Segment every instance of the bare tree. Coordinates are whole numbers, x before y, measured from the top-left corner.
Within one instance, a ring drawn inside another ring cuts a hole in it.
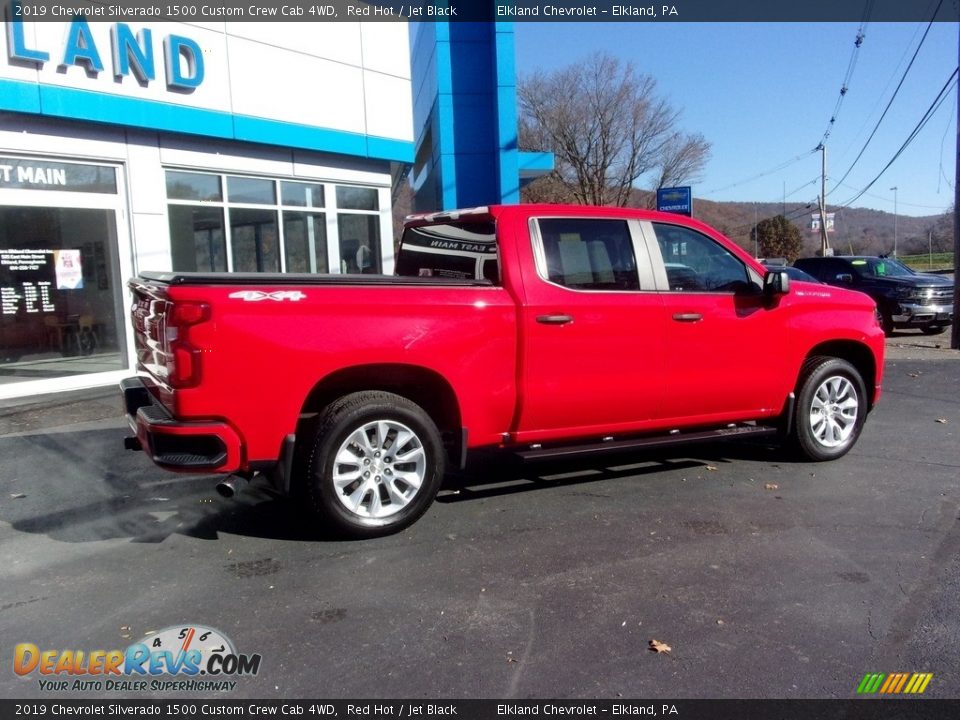
[[[625,206],[628,202],[634,185],[644,176],[653,175],[654,187],[691,178],[701,170],[709,155],[709,144],[699,135],[685,135],[676,129],[679,113],[655,93],[655,79],[637,72],[633,65],[601,53],[585,61],[551,73],[538,72],[521,80],[518,89],[520,112],[520,144],[526,150],[553,151],[556,161],[554,173],[539,182],[541,190],[530,189],[525,198],[542,191],[545,185],[552,197],[562,188],[558,201],[568,199],[585,204]]]
[[[687,134],[676,132],[665,144],[655,168],[653,189],[676,186],[686,182],[692,182],[703,168],[710,156],[710,145],[701,134]],[[648,207],[654,207],[656,203],[656,193],[649,193],[648,198]]]

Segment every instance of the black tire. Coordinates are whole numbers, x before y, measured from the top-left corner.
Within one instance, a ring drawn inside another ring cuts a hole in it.
[[[946,326],[928,325],[921,328],[923,334],[928,335],[935,335],[942,334],[946,330]]]
[[[868,403],[865,385],[857,369],[847,361],[834,357],[818,356],[807,359],[801,370],[794,416],[793,443],[804,458],[814,461],[827,461],[841,457],[853,447],[860,435],[867,413]]]
[[[891,314],[885,310],[880,310],[880,316],[881,326],[886,336],[892,336],[894,332],[894,325]]]
[[[433,502],[444,477],[445,455],[439,431],[431,418],[420,406],[401,396],[381,391],[363,391],[344,396],[332,403],[317,417],[310,439],[304,481],[305,497],[310,508],[336,535],[358,539],[382,536],[397,532],[409,526],[422,516]],[[339,489],[337,483],[342,484],[355,473],[359,476]],[[337,462],[338,455],[348,457],[351,462]],[[379,427],[388,430],[383,439]],[[416,458],[406,463],[400,457]]]

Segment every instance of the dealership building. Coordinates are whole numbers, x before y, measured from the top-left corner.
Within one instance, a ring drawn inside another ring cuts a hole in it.
[[[0,399],[109,384],[131,373],[134,361],[125,281],[141,271],[392,273],[394,260],[392,197],[398,182],[413,182],[417,210],[517,200],[520,180],[549,168],[551,157],[517,152],[512,25],[503,23],[430,23],[411,29],[405,22],[200,22],[190,23],[36,22],[13,20],[6,15],[0,45]]]

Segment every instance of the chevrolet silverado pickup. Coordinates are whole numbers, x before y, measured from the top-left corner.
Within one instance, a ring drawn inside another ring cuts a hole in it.
[[[799,258],[794,265],[827,284],[854,289],[869,295],[877,304],[883,328],[888,335],[898,328],[916,328],[929,335],[942,333],[952,324],[954,287],[951,281],[942,276],[917,272],[891,257],[849,256]]]
[[[832,460],[845,454],[858,439],[867,414],[881,396],[884,337],[873,300],[861,293],[814,283],[791,282],[784,271],[768,271],[739,247],[701,222],[675,215],[630,209],[518,204],[410,216],[405,225],[393,276],[144,272],[130,282],[138,373],[121,384],[131,430],[126,447],[145,450],[156,465],[175,471],[219,473],[221,494],[229,496],[256,473],[267,475],[280,491],[295,495],[329,527],[351,537],[371,537],[401,530],[419,518],[435,499],[447,467],[463,467],[471,451],[491,447],[531,460],[724,438],[779,435],[810,461]]]

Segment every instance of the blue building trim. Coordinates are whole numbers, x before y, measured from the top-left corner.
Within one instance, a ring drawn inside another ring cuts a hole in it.
[[[82,120],[225,139],[255,142],[293,148],[350,155],[379,160],[413,163],[415,146],[410,142],[234,114],[161,102],[22,81],[0,80],[0,109],[60,118]]]
[[[34,84],[15,81],[0,78],[0,108],[13,111],[28,113],[40,113],[41,105],[39,87]]]
[[[519,202],[522,181],[553,169],[553,155],[547,152],[530,158],[519,152],[513,22],[436,22],[411,25],[411,58],[416,157],[412,174],[415,210],[426,211],[491,204]]]

